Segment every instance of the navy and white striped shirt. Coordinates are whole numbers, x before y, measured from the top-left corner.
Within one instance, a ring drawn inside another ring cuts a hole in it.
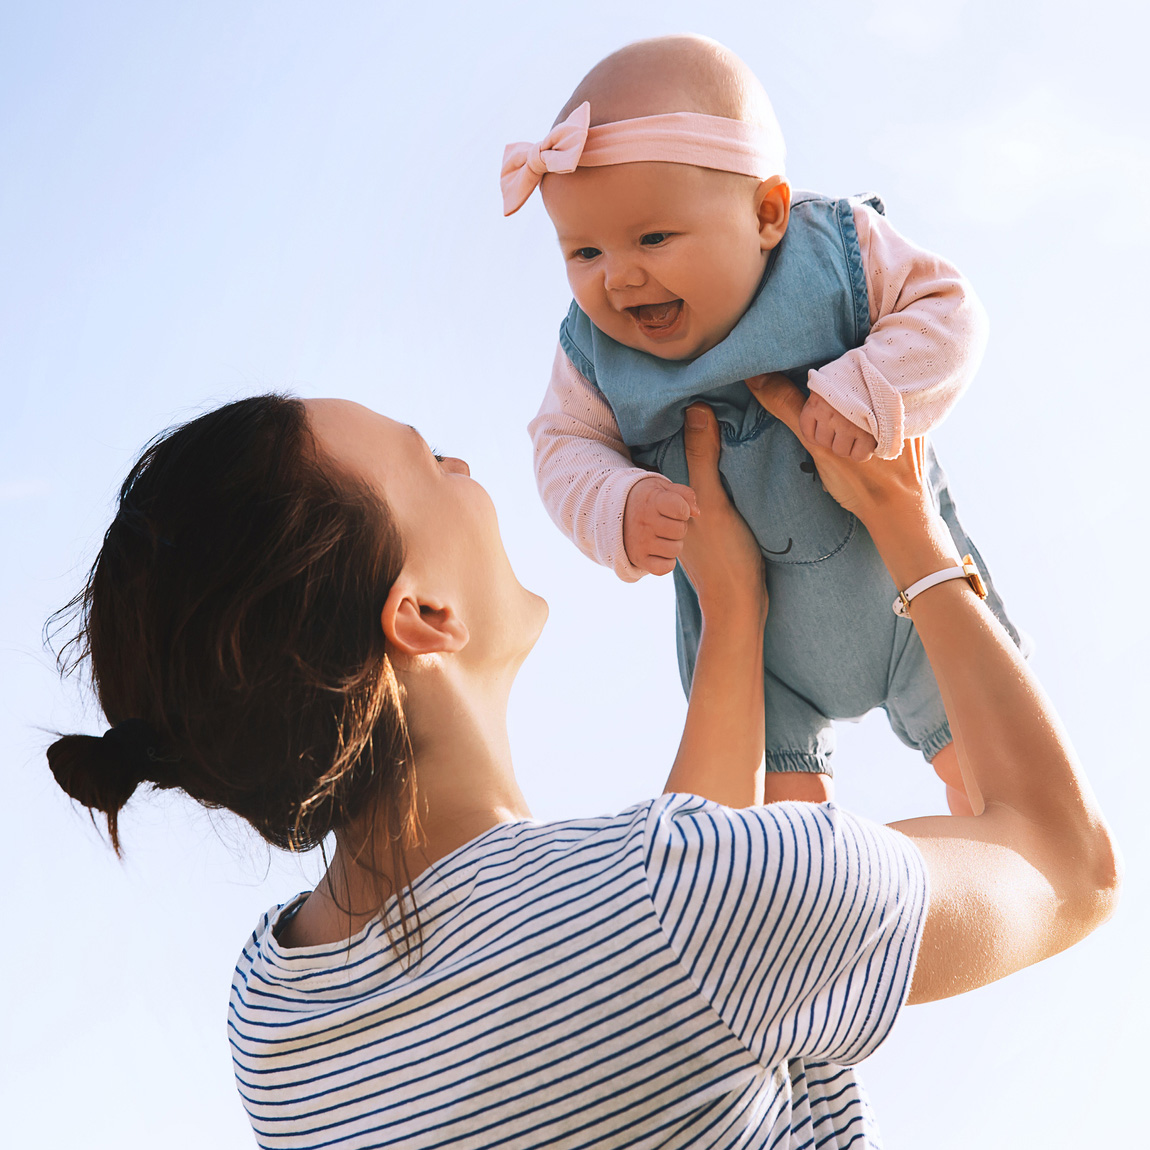
[[[908,990],[926,906],[925,864],[909,839],[828,805],[786,803],[735,811],[690,795],[672,794],[611,817],[550,823],[501,823],[440,861],[413,883],[423,928],[423,951],[410,967],[396,958],[378,921],[340,944],[288,949],[272,933],[285,907],[266,914],[244,949],[233,979],[229,1023],[237,1085],[262,1148],[464,1147],[864,1147],[878,1145],[877,1127],[852,1066],[875,1050],[890,1030]]]

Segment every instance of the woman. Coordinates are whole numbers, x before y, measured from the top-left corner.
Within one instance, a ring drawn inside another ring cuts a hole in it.
[[[501,546],[492,504],[461,461],[434,456],[414,430],[347,403],[262,397],[214,411],[152,445],[123,484],[119,509],[79,605],[100,701],[113,726],[103,739],[65,736],[48,752],[64,790],[105,815],[118,850],[117,814],[141,780],[232,809],[281,846],[313,845],[334,829],[338,848],[318,888],[264,917],[237,964],[230,1019],[237,1083],[261,1146],[877,1145],[874,1124],[852,1068],[884,1039],[904,999],[924,1002],[980,986],[1069,946],[1109,917],[1118,891],[1117,853],[1055,714],[967,580],[944,581],[914,597],[912,611],[940,682],[975,817],[926,817],[881,829],[827,804],[786,803],[740,811],[673,793],[609,819],[532,823],[510,765],[504,718],[511,681],[544,622],[545,604],[517,583]],[[686,437],[700,514],[688,531],[681,562],[699,593],[705,623],[684,735],[667,789],[706,773],[751,794],[762,753],[761,638],[766,601],[758,551],[718,482],[718,429],[708,409],[692,409]],[[909,441],[899,460],[855,464],[805,442],[829,491],[868,527],[898,587],[953,565],[953,546],[922,485],[922,442]],[[783,378],[753,381],[758,399],[797,434],[801,397]]]

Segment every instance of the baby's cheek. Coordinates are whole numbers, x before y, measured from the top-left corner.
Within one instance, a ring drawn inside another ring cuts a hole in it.
[[[603,305],[602,292],[595,292],[593,283],[589,282],[589,277],[569,269],[567,278],[573,296],[580,307],[592,320],[597,322],[597,316],[601,315]]]
[[[744,275],[745,269],[722,262],[696,265],[693,270],[694,288],[701,307],[707,311],[709,320],[714,326],[727,329],[727,334],[734,327],[750,305],[759,282],[759,275],[752,270]]]
[[[573,295],[578,302],[581,297],[581,290],[582,286],[579,274],[569,263],[565,266],[567,282]]]

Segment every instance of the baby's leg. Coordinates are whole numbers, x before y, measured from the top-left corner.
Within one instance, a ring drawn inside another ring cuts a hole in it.
[[[812,702],[764,670],[765,750],[764,802],[792,801],[823,802],[832,800],[834,792],[830,760],[833,754],[835,739],[831,721]]]
[[[973,811],[962,776],[944,705],[922,644],[912,626],[900,620],[899,627],[904,630],[904,644],[893,669],[887,701],[884,705],[893,731],[907,745],[916,749],[930,762],[939,778],[945,783],[948,808],[953,815],[971,815]]]
[[[801,772],[775,772],[769,771],[765,773],[764,798],[765,803],[791,800],[796,801],[823,802],[833,800],[833,782],[830,775],[821,773]]]
[[[897,667],[891,696],[885,705],[892,728],[901,741],[921,752],[944,783],[948,808],[952,815],[973,815],[975,811],[960,766],[942,701],[917,635],[912,633]]]
[[[952,815],[973,815],[974,811],[966,791],[958,761],[954,743],[950,742],[935,755],[931,762],[936,773],[946,785],[946,796],[949,809]]]
[[[832,721],[810,700],[797,692],[768,670],[764,669],[765,768],[761,802],[795,801],[824,802],[834,797],[830,762],[834,746]],[[678,628],[678,656],[684,690],[688,697],[702,628],[702,621],[696,596],[681,567],[676,566],[674,574]],[[705,779],[694,784],[696,793],[708,798],[720,798]]]
[[[995,587],[988,568],[975,545],[966,533],[959,520],[945,474],[931,446],[929,463],[932,473],[932,482],[938,494],[940,513],[946,523],[960,555],[970,554],[979,568],[988,593],[986,603],[1027,659],[1033,646],[1030,637],[1016,628],[1007,615],[1002,601]],[[927,753],[937,774],[946,784],[947,801],[952,815],[968,815],[974,813],[974,807],[982,808],[981,796],[977,792],[971,795],[963,781],[954,745],[951,741],[933,755]]]

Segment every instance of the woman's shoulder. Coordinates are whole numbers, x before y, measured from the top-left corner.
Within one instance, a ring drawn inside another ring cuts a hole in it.
[[[791,801],[743,808],[732,808],[694,794],[672,793],[645,805],[646,832],[650,840],[677,844],[682,849],[700,850],[734,841],[773,841],[784,847],[789,844],[815,850],[824,839],[830,844],[837,837],[855,838],[873,833],[886,834],[888,830],[842,809],[833,802],[820,803]]]
[[[679,799],[702,802],[692,796],[662,796],[636,804],[615,814],[559,820],[515,820],[497,824],[436,861],[415,878],[403,894],[419,908],[420,927],[425,938],[485,912],[495,903],[506,909],[518,904],[538,906],[565,890],[580,890],[590,883],[607,884],[641,868],[649,825]],[[303,892],[271,908],[260,917],[241,954],[236,974],[259,970],[265,977],[322,978],[326,971],[362,960],[377,963],[379,954],[389,952],[388,929],[393,928],[399,899],[391,898],[378,916],[349,937],[318,945],[288,945],[288,926],[311,892]]]
[[[843,907],[842,896],[865,878],[871,903],[922,903],[926,886],[925,863],[911,840],[898,832],[842,809],[834,803],[784,802],[735,810],[692,795],[673,795],[649,807],[645,832],[645,866],[656,911],[663,919],[745,915],[752,903],[765,918],[803,916],[818,905]]]
[[[614,814],[558,820],[517,820],[499,823],[438,860],[419,875],[404,893],[418,905],[425,927],[456,916],[463,907],[475,908],[494,900],[507,904],[520,899],[541,900],[557,885],[582,889],[590,875],[599,883],[619,881],[642,871],[655,892],[684,871],[763,867],[770,860],[809,868],[847,849],[851,854],[897,834],[828,803],[781,803],[742,809],[730,808],[694,794],[673,793],[642,801]],[[329,946],[284,946],[285,927],[306,900],[307,891],[269,909],[260,919],[243,954],[262,953],[276,964],[290,961],[297,970],[313,959],[321,965],[338,949],[345,956],[363,946],[373,950],[398,902],[392,898],[381,915],[356,933]]]

